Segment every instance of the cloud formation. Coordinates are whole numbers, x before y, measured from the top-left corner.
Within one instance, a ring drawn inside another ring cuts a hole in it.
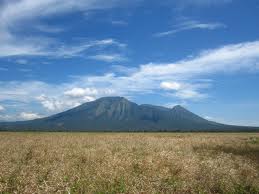
[[[231,3],[234,0],[173,0],[175,1],[168,0],[168,2],[172,3],[176,3],[178,7],[176,8],[181,9],[182,9],[190,7],[206,7],[217,6]]]
[[[34,56],[34,55],[41,56],[56,56],[60,57],[75,56],[94,46],[99,46],[106,43],[102,39],[101,42],[95,41],[90,42],[88,41],[84,43],[75,45],[63,45],[58,40],[44,36],[26,35],[26,36],[21,33],[14,32],[22,25],[22,29],[30,27],[33,22],[56,15],[60,15],[77,11],[78,12],[84,12],[93,10],[106,9],[123,4],[116,0],[109,1],[101,0],[72,0],[68,1],[58,0],[19,0],[15,1],[4,1],[0,6],[0,57],[21,56],[27,56],[25,55]],[[36,25],[36,29],[42,32],[53,33],[61,32],[63,29],[53,26],[49,26],[45,24]]]
[[[70,90],[64,92],[65,95],[73,98],[82,97],[87,96],[85,95],[93,96],[97,95],[98,91],[96,89],[92,88],[74,88]]]
[[[109,62],[119,62],[128,60],[124,57],[118,54],[96,54],[98,55],[91,56],[88,58],[93,59],[98,61]]]
[[[40,118],[43,116],[40,116],[40,115],[36,113],[32,113],[22,112],[21,114],[20,112],[19,118],[20,116],[20,120],[31,120]]]
[[[160,85],[160,87],[166,90],[178,90],[182,87],[180,83],[176,82],[162,82]]]
[[[65,43],[56,38],[51,38],[46,35],[64,32],[65,29],[59,26],[49,25],[44,23],[44,19],[48,19],[54,16],[67,14],[75,12],[85,14],[91,11],[101,10],[105,10],[116,7],[144,2],[146,0],[127,0],[123,1],[115,0],[71,0],[67,1],[59,0],[13,0],[9,1],[3,1],[0,5],[0,57],[23,56],[39,56],[62,57],[73,57],[80,56],[89,49],[94,47],[94,41],[92,42],[88,40],[80,43]],[[225,26],[220,23],[205,23],[194,21],[190,21],[174,27],[175,29],[164,32],[158,33],[154,36],[160,37],[186,30],[195,29],[207,29],[212,30],[223,27]],[[197,6],[220,4],[230,2],[230,0],[198,0],[194,1],[188,0],[181,1],[175,0],[170,2],[177,6],[199,5]],[[25,31],[33,25],[35,30],[43,33],[43,36],[27,33],[24,34],[17,31],[21,30]],[[98,55],[95,58],[108,61],[121,60],[124,58],[115,57]],[[114,25],[128,25],[124,20],[115,20],[111,22]]]
[[[0,112],[4,111],[5,109],[1,104],[0,107]]]
[[[170,63],[152,63],[141,65],[133,71],[130,69],[122,75],[120,71],[108,72],[102,75],[91,75],[76,77],[72,82],[56,85],[38,81],[16,82],[0,82],[0,102],[7,101],[11,101],[22,102],[30,106],[30,103],[37,103],[46,109],[47,114],[54,113],[76,106],[82,103],[90,101],[103,96],[134,96],[153,93],[159,95],[164,95],[184,101],[189,100],[198,100],[210,96],[206,92],[208,88],[213,87],[213,82],[209,81],[207,76],[219,73],[251,72],[258,71],[259,53],[259,40],[252,42],[245,42],[237,44],[227,45],[215,49],[203,51],[193,58],[188,58],[178,61]]]
[[[190,20],[184,19],[185,20],[178,24],[173,26],[172,29],[164,32],[160,32],[153,35],[156,37],[162,37],[171,35],[184,31],[192,30],[197,29],[211,30],[215,30],[221,28],[226,28],[226,25],[218,22],[214,22],[206,23],[194,20]]]

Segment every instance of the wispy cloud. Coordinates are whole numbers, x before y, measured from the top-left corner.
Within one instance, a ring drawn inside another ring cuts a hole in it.
[[[52,26],[44,24],[38,24],[40,25],[36,25],[35,28],[40,31],[42,32],[49,33],[59,33],[64,31],[64,28],[55,26]]]
[[[57,58],[70,57],[78,57],[86,54],[85,52],[89,51],[91,49],[104,49],[108,47],[110,47],[125,48],[127,45],[119,42],[113,39],[94,40],[88,41],[82,41],[79,43],[67,44],[63,44],[51,39],[47,39],[44,38],[39,40],[33,39],[30,40],[30,46],[26,45],[26,43],[25,42],[24,46],[15,44],[16,45],[0,45],[0,57],[23,56],[45,56]],[[26,60],[21,59],[16,61],[17,63],[22,64],[26,64]],[[44,44],[40,42],[44,40],[45,39],[45,40]],[[35,44],[34,46],[31,44]]]
[[[21,33],[17,33],[16,30],[22,25],[24,29],[31,26],[32,23],[36,23],[43,18],[51,17],[54,15],[61,15],[67,13],[71,13],[76,11],[83,12],[101,9],[108,9],[123,4],[117,0],[108,1],[102,0],[72,0],[68,1],[58,0],[19,0],[15,1],[4,1],[0,6],[0,57],[20,56],[24,56],[28,55],[32,56],[36,55],[47,56],[74,56],[92,46],[88,42],[85,44],[73,45],[70,50],[71,45],[65,45],[56,39],[50,38],[43,36],[27,35],[25,36]],[[52,33],[61,32],[62,29],[58,27],[45,25],[36,25],[35,27],[44,32]],[[105,44],[105,42],[99,42],[99,44]],[[98,44],[98,42],[94,42],[93,44]]]
[[[124,48],[128,45],[119,42],[113,39],[103,39],[105,40],[100,40],[90,41],[82,43],[77,44],[79,45],[75,45],[69,46],[70,45],[59,46],[56,50],[52,50],[49,52],[42,53],[43,55],[55,57],[72,57],[86,55],[86,53],[84,53],[90,49],[93,49],[98,48],[100,51],[100,49],[104,49],[108,47],[116,47],[120,49],[120,48]]]
[[[22,112],[22,114],[21,112],[19,116],[20,120],[31,120],[41,118],[42,116],[37,113],[32,113]]]
[[[24,73],[28,72],[32,72],[32,69],[21,68],[17,69],[21,72],[25,72]]]
[[[165,95],[182,101],[197,100],[208,97],[207,89],[213,86],[213,82],[207,80],[208,76],[223,72],[226,73],[244,72],[259,71],[257,67],[259,60],[259,41],[247,42],[237,44],[227,45],[215,49],[203,51],[193,58],[188,58],[178,61],[170,63],[152,63],[141,65],[132,71],[130,67],[128,72],[122,75],[120,71],[109,73],[108,72],[102,75],[91,75],[76,77],[72,82],[56,85],[38,81],[16,82],[0,82],[0,103],[7,100],[25,102],[30,108],[30,103],[38,103],[48,110],[48,114],[53,113],[67,109],[88,101],[104,96],[112,96],[116,95],[127,96],[134,96],[152,93],[158,95]]]
[[[72,44],[61,43],[59,39],[49,38],[45,35],[40,36],[33,34],[24,34],[17,32],[17,29],[21,29],[25,30],[34,24],[35,28],[46,33],[61,33],[64,29],[58,26],[47,25],[41,22],[42,19],[49,18],[57,15],[61,15],[69,13],[78,12],[83,14],[94,11],[108,9],[124,5],[125,4],[140,2],[145,0],[124,0],[126,1],[113,0],[109,1],[105,0],[71,0],[67,1],[61,0],[16,0],[14,1],[3,1],[0,5],[0,57],[21,56],[29,55],[30,56],[57,56],[61,57],[74,56],[78,56],[78,54],[88,46],[83,44]],[[175,29],[164,32],[158,33],[157,36],[163,36],[185,30],[197,28],[202,29],[215,29],[223,26],[218,23],[196,23],[183,26],[185,25],[179,27],[179,29]],[[208,5],[226,3],[232,0],[198,0],[194,1],[190,0],[177,0],[172,3],[180,5]],[[111,24],[118,25],[126,25],[127,22],[120,20],[114,20]],[[73,47],[70,51],[69,47]],[[57,49],[59,52],[55,52]]]
[[[138,68],[136,67],[131,67],[120,65],[113,65],[112,68],[112,72],[116,72],[117,74],[121,74],[128,75],[133,74],[133,73],[138,71]]]
[[[183,87],[182,84],[181,84],[177,82],[161,82],[160,87],[166,90],[178,90],[182,88]]]
[[[178,9],[182,9],[190,7],[208,7],[222,5],[231,3],[234,0],[177,0],[173,1],[169,1],[169,2],[174,3],[176,3]]]
[[[1,112],[5,110],[4,106],[0,105],[0,112]]]
[[[88,58],[100,61],[109,62],[118,62],[125,61],[128,59],[118,54],[99,54],[97,55],[91,56]]]
[[[184,31],[192,30],[197,29],[215,30],[221,28],[226,28],[226,25],[222,24],[223,23],[214,22],[206,23],[194,20],[186,20],[185,18],[185,20],[178,24],[173,26],[172,29],[167,31],[161,32],[154,34],[155,37],[162,37],[171,35]]]
[[[126,26],[129,24],[125,21],[121,20],[113,20],[110,22],[114,25],[122,26]]]
[[[22,113],[14,114],[0,114],[0,121],[11,121],[9,122],[16,121],[22,121],[29,120],[38,119],[44,117],[44,116],[37,113],[27,112],[20,112]]]
[[[206,88],[210,86],[211,85],[207,83],[193,84],[183,82],[175,82],[177,81],[172,82],[168,82],[164,81],[165,82],[161,82],[160,86],[163,90],[171,92],[173,92],[171,95],[175,96],[183,100],[188,99],[200,99],[205,98],[208,96],[205,94],[203,94],[198,91],[202,88]]]
[[[66,100],[57,99],[59,98],[52,96],[47,96],[44,94],[41,95],[34,98],[48,111],[53,112],[57,112],[66,109],[68,107],[72,108],[73,107],[79,105],[80,101],[73,100],[69,100],[69,98],[65,98],[68,100],[64,101]]]

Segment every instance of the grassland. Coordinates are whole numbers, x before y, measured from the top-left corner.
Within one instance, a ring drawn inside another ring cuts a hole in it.
[[[0,193],[101,193],[201,193],[259,193],[259,134],[231,133],[227,134],[207,133],[187,133],[183,134],[169,133],[160,133],[146,134],[136,133],[132,134],[126,133],[5,133],[0,133]]]

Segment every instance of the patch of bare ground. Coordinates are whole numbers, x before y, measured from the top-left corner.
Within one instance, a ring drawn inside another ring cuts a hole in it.
[[[242,133],[238,134],[231,133],[227,134],[221,133],[148,133],[144,134],[138,133],[0,133],[0,193],[128,193],[228,193],[259,193],[259,134]]]

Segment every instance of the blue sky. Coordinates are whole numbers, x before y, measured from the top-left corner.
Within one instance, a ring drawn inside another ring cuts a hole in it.
[[[62,0],[0,0],[0,121],[24,120],[47,116],[104,96],[124,96],[140,104],[147,103],[171,107],[177,104],[181,104],[190,110],[208,119],[231,124],[250,125],[259,125],[259,27],[258,23],[259,15],[259,1],[255,0],[246,1],[240,0],[167,0],[162,2],[153,0],[75,0],[66,1]]]

